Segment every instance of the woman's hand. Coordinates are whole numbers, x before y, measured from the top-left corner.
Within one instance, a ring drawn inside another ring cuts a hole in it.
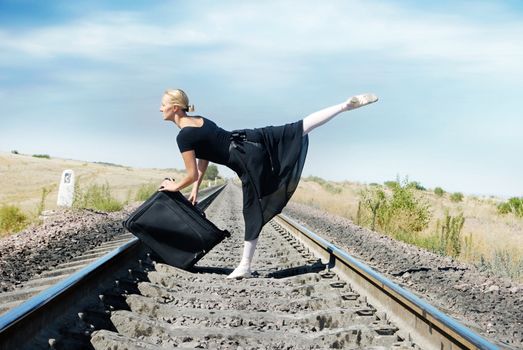
[[[196,205],[197,201],[198,188],[195,186],[194,186],[188,199],[193,205]]]
[[[161,184],[158,190],[159,191],[164,191],[175,192],[179,190],[177,183],[176,185],[173,179],[165,179]]]

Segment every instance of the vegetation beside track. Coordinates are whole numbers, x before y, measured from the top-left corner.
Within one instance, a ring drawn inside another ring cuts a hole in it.
[[[441,188],[427,189],[418,182],[400,178],[380,184],[375,183],[365,184],[350,182],[335,182],[315,177],[307,177],[302,180],[292,200],[350,219],[356,224],[372,229],[396,239],[421,247],[438,254],[450,256],[459,260],[476,264],[479,268],[519,281],[523,281],[523,217],[518,214],[519,202],[512,198],[506,201],[493,197],[465,195],[459,192],[448,192]]]

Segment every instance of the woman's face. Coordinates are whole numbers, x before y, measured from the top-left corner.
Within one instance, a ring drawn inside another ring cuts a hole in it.
[[[164,121],[165,120],[169,120],[174,121],[175,111],[175,106],[172,105],[169,100],[169,96],[165,94],[162,98],[161,103],[160,112],[162,112]]]

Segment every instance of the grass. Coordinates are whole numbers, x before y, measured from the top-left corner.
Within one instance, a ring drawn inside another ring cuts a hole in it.
[[[338,194],[342,191],[341,190],[338,186],[333,185],[332,183],[325,180],[319,177],[314,176],[310,176],[304,179],[307,181],[312,181],[317,183],[321,186],[328,192],[332,194]]]
[[[523,217],[523,198],[513,197],[507,201],[499,204],[498,207],[498,212],[501,214],[505,214],[512,213],[518,217]]]
[[[128,189],[127,198],[125,201],[120,201],[112,195],[111,187],[106,183],[101,185],[97,184],[88,185],[84,190],[80,186],[79,177],[75,184],[75,197],[73,203],[73,207],[79,209],[92,209],[100,211],[109,212],[122,210],[124,205],[130,203],[132,196],[132,191]],[[154,194],[158,189],[158,185],[155,181],[149,183],[141,184],[138,188],[134,197],[134,201],[141,202],[146,200]],[[190,192],[192,186],[189,186],[181,192]],[[205,188],[205,184],[202,183],[201,189]],[[210,183],[210,181],[203,181],[205,182]]]
[[[348,218],[360,226],[365,226],[395,238],[439,254],[451,256],[459,260],[472,263],[493,273],[523,281],[523,220],[513,208],[504,214],[500,213],[498,207],[501,201],[493,197],[467,196],[460,193],[460,201],[451,200],[452,194],[446,195],[444,190],[422,190],[422,185],[409,185],[407,179],[403,181],[389,181],[382,185],[375,183],[371,185],[349,182],[339,182],[335,183],[311,177],[302,179],[292,200]],[[337,188],[337,193],[328,192],[329,187]]]
[[[139,187],[135,196],[135,201],[144,201],[146,200],[154,194],[158,189],[158,184],[154,183],[149,183],[147,184],[143,184]]]
[[[515,248],[508,248],[506,249],[497,249],[493,251],[490,257],[481,256],[479,260],[479,267],[484,270],[494,272],[496,275],[509,278],[515,280],[523,281],[523,258]]]
[[[22,230],[27,227],[30,223],[30,219],[21,209],[16,206],[12,205],[2,205],[0,208],[0,236],[6,235],[10,233],[14,233]]]
[[[460,255],[462,248],[462,230],[464,225],[465,219],[461,213],[454,217],[453,217],[447,213],[444,220],[440,230],[439,240],[440,244],[434,251],[439,253],[443,255],[449,255],[447,256],[457,257]]]
[[[51,187],[44,187],[42,188],[41,197],[39,204],[37,208],[37,216],[41,215],[45,208],[45,205],[46,199],[49,194],[53,190],[54,186],[49,186]]]
[[[40,221],[39,217],[45,209],[46,198],[53,189],[52,185],[51,187],[42,187],[40,201],[34,214],[30,214],[25,212],[17,206],[13,205],[2,205],[0,208],[0,236],[3,236],[21,231],[31,224],[36,223]],[[93,184],[84,189],[80,189],[77,180],[75,188],[75,199],[72,207],[79,209],[83,208],[88,209],[93,209],[108,212],[121,210],[125,204],[112,197],[110,188],[108,184],[102,185]]]
[[[75,196],[73,202],[73,207],[79,209],[92,209],[100,211],[109,212],[119,211],[119,210],[123,209],[124,203],[118,200],[112,196],[110,187],[108,183],[102,185],[96,184],[92,184],[83,189],[80,188],[78,179],[75,184]]]
[[[132,172],[126,167],[107,165],[97,163],[64,159],[53,157],[49,159],[34,158],[30,155],[6,153],[0,153],[0,178],[2,178],[2,185],[0,189],[0,203],[16,205],[23,211],[27,213],[33,213],[39,205],[41,201],[42,188],[52,188],[45,198],[45,209],[56,210],[59,185],[63,169],[73,169],[76,178],[81,178],[83,187],[93,184],[102,185],[106,183],[110,184],[111,195],[119,201],[124,203],[129,200],[133,200],[137,190],[142,184],[155,182],[159,185],[165,177],[173,177],[178,180],[185,176],[181,172],[171,169],[131,168]]]
[[[36,209],[36,212],[30,213],[25,213],[22,209],[15,205],[7,205],[5,204],[0,207],[0,236],[16,233],[23,230],[31,224],[39,222],[39,217],[45,209],[45,201],[48,194],[52,191],[52,187],[48,188],[43,187],[41,191],[40,201]]]

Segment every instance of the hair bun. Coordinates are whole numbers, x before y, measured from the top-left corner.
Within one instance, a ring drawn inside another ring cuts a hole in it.
[[[187,108],[188,112],[194,112],[195,108],[194,105],[189,105]]]

